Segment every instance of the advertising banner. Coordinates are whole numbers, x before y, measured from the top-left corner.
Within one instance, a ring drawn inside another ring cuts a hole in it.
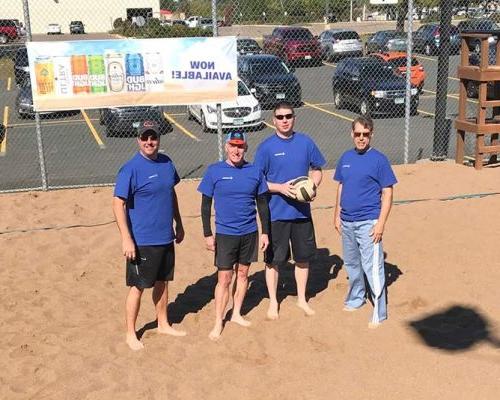
[[[215,38],[175,38],[153,39],[97,40],[54,42],[28,42],[27,46],[34,107],[36,111],[49,111],[114,107],[133,105],[179,105],[235,101],[237,97],[237,84],[236,41],[235,37],[219,37]]]

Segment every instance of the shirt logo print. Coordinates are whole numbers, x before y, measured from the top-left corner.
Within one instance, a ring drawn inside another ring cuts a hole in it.
[[[154,174],[150,176],[147,178],[150,179],[158,177],[158,174]]]
[[[225,176],[221,178],[224,180],[231,180],[234,178],[231,176]]]
[[[341,168],[350,168],[350,164],[345,164],[341,166],[343,167]]]
[[[283,156],[287,153],[284,152],[280,152],[282,153],[275,153],[274,156]]]

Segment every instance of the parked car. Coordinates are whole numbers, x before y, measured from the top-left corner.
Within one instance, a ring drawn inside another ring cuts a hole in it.
[[[62,32],[60,24],[54,23],[50,23],[47,27],[47,33],[48,35],[55,34],[62,34]]]
[[[15,40],[19,38],[19,32],[18,27],[13,19],[0,19],[0,44],[5,44],[9,41]]]
[[[203,18],[199,20],[197,27],[198,27],[205,30],[213,30],[213,20],[210,18]]]
[[[262,107],[271,107],[281,101],[287,101],[296,105],[301,105],[301,87],[299,81],[293,73],[293,68],[289,68],[281,59],[273,55],[262,54],[258,55],[247,55],[238,57],[238,75],[246,84],[250,90],[258,100]]]
[[[19,37],[25,36],[26,34],[26,29],[24,26],[23,22],[21,22],[17,19],[13,19],[14,22],[17,28],[17,32]]]
[[[185,20],[179,19],[166,19],[168,20],[161,21],[160,24],[162,26],[172,26],[176,25],[187,26]]]
[[[32,89],[30,84],[20,87],[15,101],[16,111],[18,118],[22,119],[31,118],[35,118],[35,112],[33,104]],[[79,110],[72,110],[68,111],[52,111],[38,112],[41,116],[49,118],[58,118],[62,116],[74,114],[79,113]]]
[[[290,64],[296,62],[303,61],[319,64],[322,60],[322,55],[321,48],[318,41],[307,28],[295,27],[278,27],[273,30],[271,35],[264,36],[263,48],[265,53],[276,55],[281,58],[285,63]]]
[[[237,51],[239,55],[244,55],[248,54],[249,55],[258,54],[262,53],[262,50],[257,41],[253,39],[249,38],[237,38]]]
[[[500,29],[499,25],[495,23],[492,19],[484,18],[479,18],[459,22],[457,26],[460,32],[460,33],[464,33],[474,31],[487,31],[498,30]],[[469,38],[467,41],[470,50],[479,53],[480,51],[480,45],[481,41],[477,38]],[[488,38],[489,43],[492,44],[496,43],[498,39],[495,35]]]
[[[465,82],[467,97],[474,98],[478,98],[479,90],[479,82],[470,80]],[[490,44],[489,49],[489,55],[488,62],[491,66],[496,64],[496,44]],[[469,55],[469,64],[475,66],[479,66],[480,62],[480,54],[475,52]],[[494,82],[487,82],[487,99],[495,99],[494,88]]]
[[[70,34],[85,34],[85,32],[84,25],[82,21],[71,21],[69,27]]]
[[[252,94],[244,82],[238,79],[238,96],[236,101],[232,102],[225,102],[221,104],[222,112],[222,128],[260,128],[262,125],[262,117],[260,105],[258,101]],[[217,129],[217,124],[216,103],[210,104],[189,105],[187,108],[188,118],[197,120],[201,125],[204,132],[211,130]]]
[[[437,53],[440,45],[440,28],[439,24],[434,23],[432,24],[423,24],[415,33],[413,40],[414,45],[413,47],[416,52],[422,52],[427,55],[432,55]],[[450,49],[452,54],[458,54],[460,50],[460,33],[457,27],[451,24],[450,29]]]
[[[319,40],[323,57],[326,61],[332,61],[340,57],[349,56],[363,56],[363,46],[358,33],[354,31],[346,29],[331,29],[322,32],[319,37]]]
[[[393,30],[385,30],[383,31],[378,31],[372,36],[368,39],[365,45],[365,54],[369,54],[375,52],[398,51],[406,51],[407,47],[407,36],[406,32],[404,32]]]
[[[163,114],[160,107],[152,106],[133,106],[131,107],[117,107],[100,109],[100,117],[99,121],[101,125],[105,125],[106,129],[106,136],[126,136],[134,133],[138,124],[142,121],[147,120],[155,121],[158,124],[161,135],[172,131],[172,127]]]
[[[347,104],[357,107],[362,115],[384,115],[393,116],[404,113],[405,106],[406,86],[405,79],[394,74],[392,69],[387,63],[372,57],[364,57],[360,58],[347,58],[339,62],[332,79],[332,86],[334,106],[338,109],[343,109]],[[419,101],[418,88],[411,88],[411,114],[416,115]]]
[[[27,50],[25,46],[18,48],[13,59],[14,63],[14,70],[15,82],[17,86],[25,86],[30,84],[29,64],[28,59]]]
[[[195,28],[199,26],[199,21],[204,17],[200,16],[190,16],[185,20],[185,24],[189,27],[191,28]]]
[[[396,74],[401,76],[406,79],[407,54],[402,52],[389,52],[385,53],[372,53],[370,56],[384,61],[388,63]],[[426,74],[423,65],[414,57],[412,57],[411,62],[411,68],[410,77],[412,86],[417,87],[420,93],[422,92],[426,76]]]

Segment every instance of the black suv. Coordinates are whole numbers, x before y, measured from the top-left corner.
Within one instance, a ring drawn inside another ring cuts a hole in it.
[[[165,118],[160,108],[155,106],[133,106],[131,107],[117,107],[100,109],[100,124],[106,126],[106,136],[127,136],[127,134],[134,134],[138,125],[145,120],[151,120],[157,123],[161,134],[165,134],[172,131],[172,128],[170,124]]]
[[[83,34],[85,33],[84,24],[81,22],[83,21],[71,21],[69,27],[70,34]]]
[[[249,38],[237,38],[237,50],[238,54],[243,55],[249,55],[258,54],[262,53],[262,50],[257,41],[253,39]]]
[[[245,82],[253,94],[263,107],[272,107],[281,101],[287,101],[298,106],[302,105],[301,98],[301,87],[299,81],[293,73],[294,69],[286,66],[280,58],[273,55],[261,54],[259,55],[246,55],[238,57],[238,74],[241,80]]]
[[[463,33],[475,31],[490,31],[497,30],[500,28],[493,20],[486,18],[479,18],[459,22],[458,27],[460,33]],[[467,41],[470,50],[479,53],[480,51],[480,39],[476,38],[469,38]],[[489,39],[490,44],[496,43],[498,37],[492,36]]]
[[[14,68],[15,82],[18,87],[24,86],[31,83],[30,82],[29,66],[28,59],[27,50],[25,46],[18,48],[15,54],[13,59],[14,63]]]
[[[333,76],[332,83],[334,105],[337,109],[341,109],[348,105],[358,107],[362,115],[386,115],[391,116],[405,113],[406,80],[402,77],[395,74],[392,67],[387,63],[372,57],[364,57],[362,58],[348,58],[339,62]],[[411,114],[416,116],[419,99],[417,88],[411,88]]]
[[[422,52],[429,56],[437,53],[440,45],[440,28],[439,24],[432,23],[434,24],[426,24],[421,26],[415,33],[413,40],[413,47],[416,52]],[[456,26],[452,25],[450,27],[450,46],[452,54],[458,54],[460,50],[460,34],[459,30]]]

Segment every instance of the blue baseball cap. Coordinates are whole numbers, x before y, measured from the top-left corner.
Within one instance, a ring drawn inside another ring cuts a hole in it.
[[[235,132],[229,132],[226,138],[226,143],[237,145],[243,145],[247,142],[245,133],[237,131]]]

